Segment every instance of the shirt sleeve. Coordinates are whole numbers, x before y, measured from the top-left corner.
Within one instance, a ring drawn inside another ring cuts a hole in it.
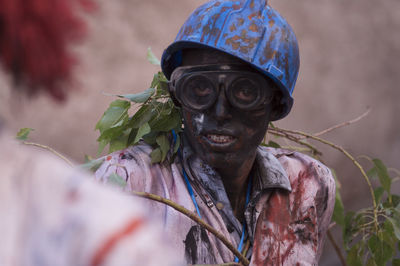
[[[143,191],[148,192],[152,191],[157,182],[154,180],[154,166],[152,166],[150,157],[151,147],[144,145],[139,145],[135,146],[132,146],[120,151],[115,152],[103,157],[104,162],[95,173],[95,179],[103,183],[115,183],[115,178],[121,179],[127,184],[121,186],[127,191]]]
[[[253,256],[251,265],[317,265],[320,256],[322,252],[326,232],[329,226],[334,206],[335,186],[335,182],[329,169],[319,162],[305,155],[296,152],[286,155],[282,154],[278,155],[278,159],[284,167],[289,177],[292,189],[292,192],[277,190],[272,193],[261,214],[257,222],[254,244]]]

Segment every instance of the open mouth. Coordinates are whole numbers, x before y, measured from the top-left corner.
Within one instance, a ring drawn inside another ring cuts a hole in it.
[[[228,135],[210,134],[207,134],[206,136],[209,141],[214,143],[217,144],[226,144],[231,143],[236,139],[232,136]]]

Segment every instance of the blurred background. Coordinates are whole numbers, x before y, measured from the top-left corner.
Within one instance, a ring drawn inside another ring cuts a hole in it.
[[[400,0],[388,0],[377,2],[373,0],[324,0],[314,1],[270,0],[270,5],[279,11],[293,27],[299,41],[301,62],[299,77],[294,93],[295,104],[290,116],[275,124],[281,127],[314,133],[357,117],[370,108],[370,114],[359,122],[326,134],[325,138],[342,146],[355,156],[366,155],[383,160],[387,166],[400,169],[400,92],[399,88],[400,78]],[[205,2],[205,0],[120,0],[114,1],[98,0],[99,9],[97,13],[86,17],[89,30],[88,39],[73,48],[79,56],[81,62],[75,73],[77,90],[72,93],[66,103],[60,106],[44,95],[28,101],[11,90],[10,77],[0,71],[0,113],[10,129],[16,132],[23,127],[35,128],[29,140],[47,145],[66,155],[77,162],[82,162],[85,154],[96,157],[98,133],[94,131],[95,124],[113,99],[101,93],[134,93],[148,88],[153,75],[159,68],[149,63],[146,58],[147,47],[151,47],[156,56],[160,58],[163,51],[173,40],[180,27],[194,8]],[[319,146],[324,151],[324,163],[335,169],[342,186],[342,196],[347,210],[370,206],[371,202],[366,185],[355,166],[338,151]],[[328,240],[320,265],[339,265],[338,260]],[[400,194],[400,187],[397,183],[393,189],[395,193]],[[332,234],[339,236],[341,231],[335,229]],[[368,161],[360,159],[364,164],[368,168]]]

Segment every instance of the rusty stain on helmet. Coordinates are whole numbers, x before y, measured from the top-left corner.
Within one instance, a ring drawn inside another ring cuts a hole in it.
[[[259,15],[257,14],[260,12],[255,12],[253,13],[248,16],[249,20],[251,20],[255,17]]]
[[[252,2],[250,4],[250,8],[253,9],[255,5],[254,0],[252,0]]]
[[[275,57],[277,51],[271,47],[272,42],[275,38],[275,36],[278,32],[278,29],[276,29],[272,31],[269,37],[269,39],[266,43],[266,45],[263,49],[263,54],[264,56],[259,59],[260,64],[264,64],[268,61]]]
[[[235,10],[241,9],[239,8],[242,6],[239,5],[234,5],[231,7]]]
[[[270,26],[268,27],[273,27],[275,24],[275,20],[271,19],[268,24]]]
[[[249,26],[249,30],[253,32],[258,32],[259,31],[258,26],[254,23],[253,23]]]
[[[189,26],[184,29],[184,34],[188,34],[186,35],[192,34],[194,30],[192,26]]]

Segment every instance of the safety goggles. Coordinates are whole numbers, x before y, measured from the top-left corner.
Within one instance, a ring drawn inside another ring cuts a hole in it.
[[[170,91],[175,97],[180,104],[192,109],[201,111],[210,108],[216,101],[220,94],[220,90],[224,90],[225,95],[231,106],[246,111],[258,109],[272,101],[274,84],[261,74],[254,71],[250,71],[248,67],[244,67],[241,65],[207,65],[205,66],[188,66],[176,68],[172,74],[169,84]]]

